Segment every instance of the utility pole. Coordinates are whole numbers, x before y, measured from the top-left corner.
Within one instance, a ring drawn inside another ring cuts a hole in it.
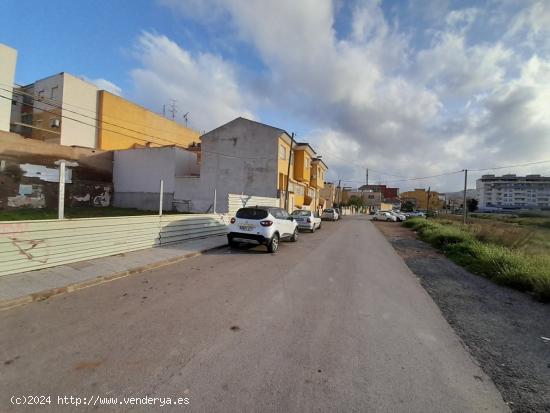
[[[429,215],[430,203],[431,185],[428,189],[427,196],[427,201],[426,216],[428,216]]]
[[[285,208],[288,212],[289,200],[289,185],[290,173],[293,150],[294,138],[294,133],[292,133],[291,136],[290,152],[289,155],[288,160],[287,177],[286,181],[285,202]]]
[[[366,180],[367,190],[368,188],[369,174],[368,167],[366,170]]]
[[[338,206],[340,209],[341,200],[342,196],[341,185],[341,180],[339,180],[338,187],[338,194],[337,198],[338,202]]]
[[[466,169],[464,169],[464,183],[463,202],[463,223],[466,224],[467,222],[467,209],[466,201],[467,181],[467,174],[468,170]]]

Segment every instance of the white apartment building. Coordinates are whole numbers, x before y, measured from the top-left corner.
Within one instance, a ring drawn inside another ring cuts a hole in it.
[[[514,174],[509,174],[498,177],[494,175],[484,175],[476,181],[476,186],[479,196],[479,208],[482,209],[500,208],[505,209],[535,209],[550,208],[550,177],[538,175],[517,176]]]
[[[94,85],[70,74],[62,72],[14,90],[14,104],[12,108],[11,119],[12,131],[31,138],[63,145],[96,148],[98,138],[97,122],[98,98],[98,88]]]
[[[14,81],[17,55],[17,51],[5,45],[0,44],[0,97],[0,123],[0,130],[8,132],[10,131],[10,119],[12,107],[12,93]]]

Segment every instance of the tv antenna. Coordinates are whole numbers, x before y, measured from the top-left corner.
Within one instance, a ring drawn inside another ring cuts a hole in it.
[[[183,118],[185,122],[186,128],[188,125],[188,118],[189,112],[188,112],[184,114],[183,117]]]

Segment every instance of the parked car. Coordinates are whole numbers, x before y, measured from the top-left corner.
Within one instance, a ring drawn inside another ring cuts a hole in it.
[[[298,241],[298,224],[294,218],[285,210],[281,208],[264,206],[257,206],[241,208],[237,212],[235,217],[231,218],[227,236],[230,248],[236,246],[242,242],[266,245],[269,252],[273,253],[277,252],[279,246],[279,242],[284,239],[294,242]]]
[[[308,210],[294,210],[291,215],[297,223],[299,229],[306,229],[314,233],[316,229],[321,229],[321,218],[317,212],[313,212]]]
[[[336,209],[332,208],[328,208],[322,211],[321,218],[323,220],[328,220],[335,221],[339,219],[339,215]]]
[[[414,211],[409,213],[409,217],[425,217],[425,213],[420,211]]]
[[[341,209],[339,208],[334,208],[338,215],[338,218],[336,219],[340,220],[343,215]]]
[[[396,211],[390,211],[390,214],[394,215],[397,219],[397,221],[401,222],[406,220],[407,219],[406,215],[403,214]]]
[[[379,221],[397,222],[397,217],[392,214],[388,212],[379,211],[374,214],[372,220]]]

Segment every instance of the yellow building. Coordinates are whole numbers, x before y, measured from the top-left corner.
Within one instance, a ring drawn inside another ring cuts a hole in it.
[[[402,203],[408,202],[412,202],[417,210],[427,210],[428,202],[428,191],[425,189],[416,189],[413,191],[401,192],[400,197]],[[430,210],[434,210],[441,209],[444,203],[440,199],[440,194],[435,191],[431,191],[429,195],[429,199]]]
[[[199,133],[192,130],[118,96],[102,90],[98,94],[98,121],[99,125],[98,142],[99,149],[106,150],[117,150],[141,147],[153,147],[174,145],[186,148],[194,142],[199,143]]]
[[[284,205],[284,198],[286,195],[286,187],[287,177],[290,176],[288,180],[289,198],[288,209],[291,210],[305,208],[305,209],[316,210],[319,206],[324,204],[319,195],[319,190],[324,187],[324,177],[325,173],[328,168],[320,159],[316,158],[316,154],[313,148],[307,143],[295,143],[293,147],[292,156],[290,158],[291,139],[286,133],[282,133],[279,138],[278,147],[278,188],[282,205]],[[290,175],[288,175],[289,171],[289,159],[290,161]]]

